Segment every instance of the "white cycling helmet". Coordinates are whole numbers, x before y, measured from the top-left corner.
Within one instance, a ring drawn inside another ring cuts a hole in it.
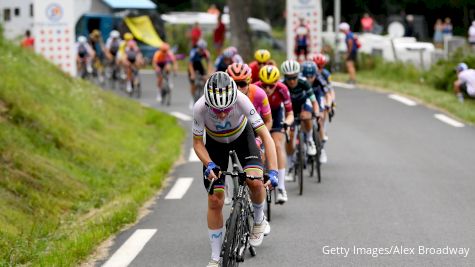
[[[110,33],[110,37],[113,38],[118,38],[120,37],[120,33],[116,30],[112,30]]]
[[[87,42],[87,38],[84,36],[79,36],[78,39],[77,39],[80,44],[85,44]]]
[[[202,49],[206,49],[207,48],[207,44],[205,40],[201,39],[199,39],[197,43],[197,47]]]
[[[284,75],[294,75],[299,73],[300,71],[300,64],[296,61],[292,59],[291,59],[283,62],[281,66],[281,70]]]
[[[237,86],[233,79],[226,73],[220,71],[213,73],[210,77],[206,82],[204,89],[204,93],[206,102],[210,107],[218,109],[225,109],[232,105],[236,102],[237,98]]]

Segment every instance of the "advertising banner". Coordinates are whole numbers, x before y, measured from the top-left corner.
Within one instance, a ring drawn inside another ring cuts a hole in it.
[[[74,76],[76,75],[75,41],[74,22],[74,0],[34,0],[34,23],[35,51],[43,56],[66,72]]]
[[[321,51],[322,45],[322,13],[321,0],[287,0],[286,7],[286,17],[287,55],[288,58],[298,59],[301,61],[305,58]]]

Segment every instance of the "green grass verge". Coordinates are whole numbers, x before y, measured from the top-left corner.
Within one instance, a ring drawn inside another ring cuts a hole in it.
[[[459,103],[454,94],[448,91],[437,90],[434,86],[423,83],[418,83],[414,81],[418,79],[418,77],[408,80],[403,77],[398,80],[398,75],[394,75],[394,72],[382,70],[365,70],[357,72],[357,79],[359,86],[363,88],[374,89],[387,92],[394,92],[411,97],[415,98],[419,101],[429,106],[440,109],[459,119],[471,124],[475,124],[475,101],[468,99],[463,104]],[[332,74],[333,80],[342,82],[348,80],[348,75],[343,73]],[[382,74],[383,71],[386,75]]]
[[[184,134],[183,129],[177,125],[175,118],[141,106],[135,102],[104,91],[87,83],[70,77],[40,57],[5,41],[0,38],[0,131],[0,266],[75,266],[92,253],[97,245],[126,224],[132,223],[137,218],[138,210],[146,200],[150,199],[160,187],[165,176],[179,155]]]

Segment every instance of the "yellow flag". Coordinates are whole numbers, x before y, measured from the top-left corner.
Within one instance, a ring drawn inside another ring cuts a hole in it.
[[[138,16],[140,17],[125,18],[125,22],[131,31],[135,38],[151,46],[159,48],[163,42],[155,30],[151,21],[148,16]]]

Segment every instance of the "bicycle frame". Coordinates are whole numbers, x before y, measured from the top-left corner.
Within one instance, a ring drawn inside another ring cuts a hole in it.
[[[256,255],[254,248],[249,245],[250,232],[251,232],[253,224],[253,209],[249,194],[248,188],[246,185],[246,179],[254,180],[258,179],[262,180],[262,177],[248,176],[242,169],[240,165],[235,151],[230,151],[229,153],[231,157],[233,171],[229,172],[222,172],[221,175],[228,175],[232,177],[235,187],[234,186],[233,202],[230,215],[226,222],[226,232],[222,246],[221,255],[223,258],[223,262],[222,266],[237,266],[239,263],[244,261],[244,253],[247,248],[249,248],[252,256]],[[213,194],[213,180],[210,184],[208,190],[208,194]]]

